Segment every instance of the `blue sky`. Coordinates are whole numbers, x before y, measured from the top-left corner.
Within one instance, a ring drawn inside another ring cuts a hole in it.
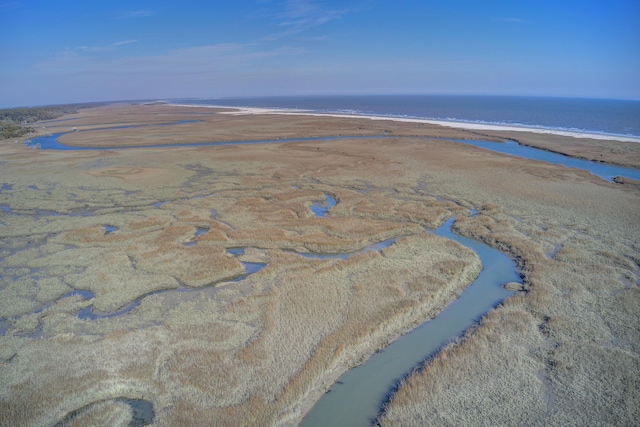
[[[640,0],[345,0],[341,1],[303,0],[154,1],[118,0],[0,0],[0,107],[73,102],[163,98],[325,94],[488,94],[640,99]]]

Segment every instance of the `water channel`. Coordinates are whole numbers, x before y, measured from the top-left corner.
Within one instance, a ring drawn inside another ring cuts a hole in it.
[[[462,143],[496,152],[524,158],[536,160],[568,167],[586,170],[593,174],[611,182],[613,177],[620,176],[640,180],[640,170],[580,159],[575,158],[531,147],[521,145],[513,141],[509,141],[502,143],[479,140],[453,140],[456,142]]]
[[[523,146],[513,141],[508,141],[504,143],[479,140],[449,140],[458,143],[463,143],[492,151],[519,157],[585,170],[608,181],[617,176],[640,180],[640,170],[596,162],[570,157],[535,148]],[[91,150],[96,151],[143,148],[165,148],[211,146],[240,145],[275,143],[345,140],[364,138],[421,138],[419,137],[401,137],[390,135],[382,135],[361,137],[355,136],[344,136],[309,138],[292,138],[268,140],[252,140],[225,142],[211,142],[184,144],[174,144],[139,146],[103,147],[78,147],[65,145],[57,141],[59,137],[70,132],[64,132],[35,138],[25,144],[30,147],[39,147],[46,150]],[[165,126],[184,123],[184,121],[175,123],[163,124]],[[138,127],[136,126],[123,126],[117,128]]]
[[[450,219],[433,233],[453,240],[473,250],[479,257],[483,265],[483,271],[460,296],[435,317],[398,339],[381,351],[375,354],[362,364],[344,373],[314,406],[301,423],[301,427],[324,426],[370,426],[379,414],[382,406],[402,378],[426,362],[448,343],[459,337],[471,326],[475,324],[489,311],[513,293],[504,289],[503,285],[510,282],[521,282],[514,262],[504,254],[478,241],[457,235],[450,230],[454,220]]]

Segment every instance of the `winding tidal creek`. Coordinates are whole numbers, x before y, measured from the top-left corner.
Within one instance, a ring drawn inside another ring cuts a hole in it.
[[[483,269],[477,278],[464,291],[459,298],[452,302],[438,315],[395,341],[360,365],[344,373],[320,399],[302,421],[301,427],[330,426],[370,426],[381,412],[383,406],[402,378],[426,363],[446,345],[461,336],[470,327],[479,322],[482,317],[514,292],[505,290],[503,285],[510,282],[521,282],[520,277],[517,273],[515,263],[506,255],[478,241],[455,234],[451,229],[454,219],[450,219],[433,233],[453,240],[473,250],[481,260]]]
[[[540,149],[524,146],[512,141],[508,141],[504,143],[479,140],[448,140],[453,142],[465,144],[492,151],[519,157],[585,170],[605,180],[610,181],[617,176],[640,180],[640,170],[586,160],[574,158]],[[320,137],[308,138],[292,138],[269,140],[262,140],[174,144],[158,145],[107,147],[84,147],[68,146],[59,142],[58,138],[70,132],[64,132],[51,135],[37,137],[32,140],[25,141],[25,145],[32,148],[38,147],[47,150],[86,150],[97,151],[126,149],[195,147],[202,146],[247,145],[256,144],[345,140],[363,138],[421,138],[419,137],[401,137],[390,135],[382,135],[361,137],[353,136]],[[122,126],[109,129],[118,129],[138,126]],[[163,124],[169,126],[175,124],[181,124],[182,122]],[[322,209],[326,205],[318,207]]]

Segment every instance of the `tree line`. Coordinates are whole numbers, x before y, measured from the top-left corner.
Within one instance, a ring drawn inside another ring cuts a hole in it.
[[[25,107],[0,110],[0,139],[13,138],[19,137],[34,131],[30,125],[36,122],[44,120],[52,120],[67,114],[77,113],[79,109],[99,106],[105,104],[93,103],[81,103],[77,104],[73,104],[46,106],[30,107]]]

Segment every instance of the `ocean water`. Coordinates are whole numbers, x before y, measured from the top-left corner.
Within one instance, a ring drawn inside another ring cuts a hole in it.
[[[585,133],[623,136],[640,138],[640,101],[529,97],[458,96],[411,95],[386,95],[382,96],[326,96],[190,99],[170,100],[174,103],[196,105],[222,105],[227,106],[295,109],[309,110],[319,112],[354,114],[426,119],[473,123],[516,126]]]

